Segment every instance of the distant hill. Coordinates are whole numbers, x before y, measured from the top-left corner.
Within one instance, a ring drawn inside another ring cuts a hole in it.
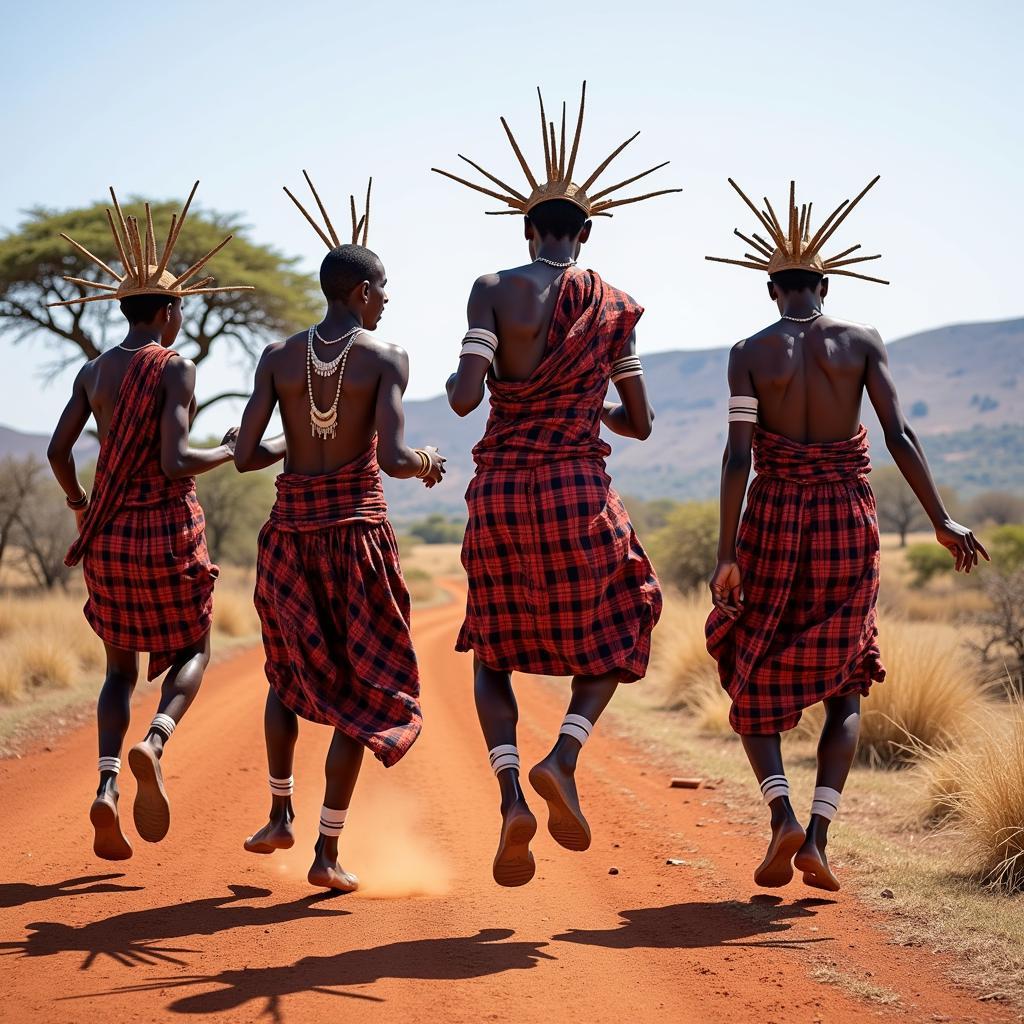
[[[49,436],[22,432],[0,425],[0,457],[11,456],[18,458],[33,456],[45,463]],[[92,438],[84,438],[75,447],[76,456],[87,459],[94,457],[98,450],[98,445]]]
[[[1009,321],[955,325],[912,335],[889,344],[890,361],[906,412],[923,440],[938,480],[967,494],[995,487],[1024,491],[1024,318]],[[621,492],[644,497],[705,498],[716,495],[725,428],[727,349],[654,353],[644,356],[647,382],[657,417],[653,437],[644,443],[613,437],[609,470]],[[412,443],[436,443],[449,458],[445,484],[430,491],[406,481],[386,481],[387,496],[396,518],[411,518],[431,511],[462,512],[463,494],[473,471],[470,451],[484,430],[486,407],[461,420],[453,414],[443,397],[407,403],[407,435]],[[46,438],[0,427],[0,454],[45,454]],[[877,464],[888,461],[873,412],[867,407],[865,414]]]

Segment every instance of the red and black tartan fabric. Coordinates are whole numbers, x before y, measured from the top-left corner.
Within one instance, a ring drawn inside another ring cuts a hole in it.
[[[796,727],[803,710],[827,698],[856,694],[867,695],[872,683],[885,680],[877,639],[876,604],[879,582],[879,540],[875,499],[866,477],[871,468],[865,428],[847,441],[805,445],[757,428],[753,440],[756,477],[750,488],[737,542],[737,560],[741,571],[744,599],[743,611],[735,621],[715,608],[706,625],[708,651],[717,660],[722,684],[733,700],[729,722],[739,734],[764,735]]]
[[[152,680],[169,668],[175,656],[200,641],[211,627],[214,585],[220,570],[210,559],[205,538],[205,517],[196,496],[194,478],[171,480],[163,474],[160,461],[159,392],[164,367],[177,353],[157,346],[146,346],[131,358],[122,381],[108,432],[101,445],[91,499],[80,535],[68,551],[64,563],[71,567],[81,560],[88,598],[83,611],[92,628],[105,643],[125,650],[150,653],[148,676]]]
[[[662,609],[659,581],[604,467],[610,448],[600,437],[600,420],[612,362],[620,356],[643,310],[628,295],[607,285],[593,271],[569,270],[563,276],[543,360],[530,379],[519,383],[488,378],[491,408],[485,435],[473,451],[477,471],[465,495],[470,515],[461,554],[470,581],[466,615],[457,643],[458,651],[472,650],[488,668],[551,675],[599,675],[617,671],[624,682],[644,676],[650,655],[650,635]]]
[[[386,767],[397,763],[413,744],[422,728],[418,667],[410,632],[410,601],[382,489],[374,441],[364,454],[332,473],[318,476],[284,473],[276,477],[277,499],[259,537],[255,604],[261,620],[268,680],[283,704],[304,719],[333,727],[366,746]]]

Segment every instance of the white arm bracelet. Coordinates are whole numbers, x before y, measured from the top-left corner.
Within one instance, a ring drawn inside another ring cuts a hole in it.
[[[730,397],[728,405],[728,422],[747,422],[756,424],[758,420],[758,399],[753,396]]]
[[[481,356],[491,363],[495,357],[498,344],[498,338],[494,333],[482,328],[471,328],[466,334],[462,342],[460,356],[469,354]]]
[[[617,383],[622,380],[632,377],[643,375],[643,368],[639,357],[635,355],[627,355],[615,361],[611,366],[610,379],[612,383]]]

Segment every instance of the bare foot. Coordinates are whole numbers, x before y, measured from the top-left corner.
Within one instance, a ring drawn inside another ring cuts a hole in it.
[[[804,830],[795,819],[785,819],[782,823],[775,827],[764,859],[754,873],[754,883],[761,887],[774,888],[785,886],[792,880],[793,874],[792,859],[805,840]]]
[[[794,859],[794,867],[803,873],[803,881],[805,885],[833,892],[840,891],[840,883],[831,870],[828,864],[824,849],[819,848],[809,837],[806,842],[801,846]]]
[[[537,831],[537,820],[524,801],[517,801],[504,814],[498,849],[493,862],[492,871],[495,882],[501,886],[514,887],[526,884],[534,877],[536,866],[534,857],[528,846]]]
[[[263,854],[271,854],[278,849],[290,849],[294,844],[294,836],[290,820],[279,819],[270,821],[259,831],[246,839],[244,843],[244,849],[250,853]]]
[[[117,805],[117,793],[106,791],[96,798],[90,809],[90,820],[95,830],[94,843],[94,852],[98,857],[108,860],[126,860],[133,856],[133,848],[121,830]]]
[[[152,843],[161,841],[168,833],[170,822],[170,806],[163,782],[160,761],[154,748],[145,740],[131,748],[128,758],[130,768],[138,783],[138,789],[133,808],[134,823],[141,838]]]
[[[529,776],[530,785],[548,804],[548,829],[553,838],[564,848],[575,851],[583,851],[589,848],[591,841],[590,829],[580,807],[573,773],[561,768],[554,757],[550,755],[531,769]]]
[[[348,893],[356,891],[359,886],[358,877],[344,870],[336,861],[331,859],[319,849],[315,854],[314,861],[308,873],[307,878],[310,884],[316,887],[336,890],[341,892]]]

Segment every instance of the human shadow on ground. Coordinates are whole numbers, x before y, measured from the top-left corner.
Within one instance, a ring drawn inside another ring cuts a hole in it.
[[[291,902],[260,906],[243,905],[244,901],[272,896],[271,890],[250,886],[230,885],[231,895],[195,900],[123,913],[76,926],[60,922],[35,922],[27,925],[28,933],[24,940],[0,942],[0,951],[30,957],[48,956],[69,952],[82,952],[86,955],[79,969],[87,970],[103,955],[127,967],[165,962],[181,965],[186,962],[173,955],[197,951],[188,948],[160,945],[167,940],[214,934],[241,927],[274,925],[309,917],[333,917],[349,915],[349,911],[321,908],[314,904],[336,897],[334,893],[316,893]]]
[[[784,935],[793,927],[791,922],[815,917],[815,908],[834,903],[830,900],[809,898],[785,904],[778,896],[758,895],[748,901],[696,902],[620,911],[621,922],[617,928],[591,930],[573,929],[553,937],[553,941],[571,942],[617,949],[649,948],[654,949],[692,949],[722,946],[777,948],[796,948],[816,942],[827,941],[827,937],[795,938]]]
[[[193,992],[173,1001],[166,1009],[180,1014],[211,1014],[232,1011],[252,1002],[263,1003],[258,1013],[279,1024],[284,1021],[283,1001],[286,996],[311,992],[379,1003],[385,1001],[382,997],[349,989],[388,979],[463,981],[536,966],[540,960],[555,960],[553,956],[541,951],[547,942],[504,942],[516,933],[511,929],[482,929],[475,935],[402,941],[364,949],[356,949],[325,956],[308,956],[293,964],[228,970],[208,975],[172,976],[137,985],[120,987],[98,995],[118,995],[217,986],[207,991]],[[96,994],[66,997],[70,999],[95,998]]]
[[[0,883],[0,909],[9,909],[32,903],[70,896],[103,893],[137,891],[142,890],[143,886],[114,884],[111,880],[126,877],[123,873],[102,874],[81,876],[50,884],[39,884],[23,882]]]

